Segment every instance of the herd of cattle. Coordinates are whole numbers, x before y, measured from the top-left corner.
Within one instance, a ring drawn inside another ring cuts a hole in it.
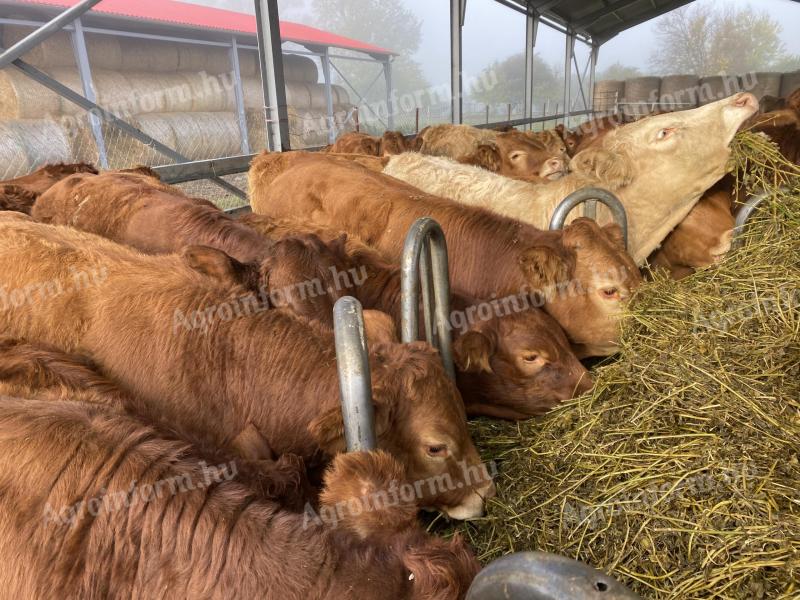
[[[447,541],[427,534],[416,521],[419,508],[435,508],[455,519],[478,518],[495,489],[467,430],[467,415],[527,419],[592,388],[592,378],[579,360],[616,352],[624,306],[641,282],[641,266],[667,267],[676,276],[717,262],[730,247],[734,207],[724,179],[732,139],[742,126],[762,128],[797,155],[800,89],[780,113],[759,116],[756,98],[745,93],[690,111],[657,115],[619,127],[600,119],[573,131],[503,132],[448,125],[429,127],[410,142],[400,135],[347,134],[323,152],[262,153],[250,165],[251,214],[233,218],[206,200],[188,197],[147,168],[99,173],[89,165],[54,165],[0,186],[0,396],[0,573],[4,597],[291,598],[463,598],[480,567],[471,550],[459,536]],[[452,331],[456,381],[450,380],[436,351],[425,342],[398,343],[401,307],[400,258],[409,226],[425,215],[436,219],[446,235],[450,265]],[[348,294],[364,305],[378,451],[346,453],[331,317],[333,303]],[[557,202],[586,186],[606,188],[619,196],[628,213],[629,243],[601,207],[597,221],[579,217],[555,232],[546,227]],[[236,477],[220,477],[221,470],[210,464],[234,464]]]

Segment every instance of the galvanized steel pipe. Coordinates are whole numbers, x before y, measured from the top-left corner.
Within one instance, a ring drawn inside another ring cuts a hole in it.
[[[427,341],[439,350],[446,372],[455,381],[449,319],[449,273],[447,249],[444,233],[436,221],[427,216],[414,222],[406,238],[401,264],[401,331],[403,344],[419,340],[420,278],[422,287],[423,309]]]
[[[334,306],[334,325],[335,345],[347,451],[368,451],[376,448],[376,438],[374,428],[374,411],[371,392],[371,379],[362,309],[361,304],[354,297],[346,296],[339,299]]]
[[[624,207],[620,201],[614,194],[607,190],[600,188],[586,188],[576,191],[571,194],[560,203],[554,212],[550,224],[550,229],[555,230],[562,229],[569,213],[578,205],[586,202],[595,201],[599,201],[609,208],[615,220],[622,229],[624,242],[627,249],[628,241],[628,225],[626,212]]]

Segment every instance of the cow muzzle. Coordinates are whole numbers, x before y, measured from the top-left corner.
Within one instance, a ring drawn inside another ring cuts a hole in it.
[[[462,503],[454,507],[445,507],[441,509],[452,519],[459,520],[468,520],[480,518],[485,515],[485,500],[496,496],[496,488],[493,481],[490,481],[481,487],[471,490]]]

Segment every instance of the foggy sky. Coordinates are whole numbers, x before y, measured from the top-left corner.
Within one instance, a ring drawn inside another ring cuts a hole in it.
[[[468,0],[463,43],[463,69],[466,74],[476,74],[493,62],[524,51],[525,37],[525,20],[522,15],[491,0]],[[449,82],[449,3],[445,0],[386,0],[401,2],[422,19],[422,43],[414,58],[421,64],[431,84]],[[599,71],[616,62],[648,71],[651,44],[656,19],[638,26],[619,35],[601,47],[598,66]],[[696,0],[707,5],[731,5],[742,7],[749,5],[768,12],[783,24],[782,36],[787,52],[800,55],[800,4],[791,0]],[[563,35],[547,27],[540,27],[536,50],[549,64],[563,64],[565,39]],[[281,18],[303,22],[307,10],[304,0],[281,0],[280,4],[285,13]],[[194,3],[252,12],[253,0],[184,0]],[[579,64],[584,65],[588,52],[584,44],[578,43],[576,48]],[[328,0],[332,2],[345,2],[348,0]]]

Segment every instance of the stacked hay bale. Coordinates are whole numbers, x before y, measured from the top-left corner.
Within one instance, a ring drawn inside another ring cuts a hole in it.
[[[489,503],[488,516],[480,522],[460,526],[486,562],[510,551],[543,550],[578,558],[609,572],[649,599],[741,598],[746,600],[797,598],[800,581],[800,249],[800,171],[782,158],[773,145],[753,134],[741,134],[736,145],[742,181],[750,190],[764,186],[775,196],[748,228],[742,245],[718,266],[678,282],[659,277],[644,285],[630,311],[620,355],[596,369],[594,391],[561,406],[540,420],[514,424],[482,420],[473,425],[477,444],[499,464],[498,496]]]
[[[97,103],[143,130],[160,142],[193,160],[240,154],[242,146],[228,49],[87,33],[87,43]],[[58,139],[66,138],[71,152],[62,159],[97,161],[98,154],[85,111],[44,88],[13,68],[0,70],[0,122],[13,122],[15,130],[47,121],[49,129],[62,131]],[[327,143],[327,102],[316,64],[305,56],[287,55],[285,59],[286,88],[293,148]],[[48,39],[22,57],[74,91],[84,94],[69,35],[62,32]],[[240,50],[239,58],[247,116],[249,141],[254,151],[264,147],[263,93],[257,56],[254,51]],[[103,129],[110,167],[123,167],[138,163],[152,165],[172,162],[169,158],[113,127],[104,125]],[[341,125],[351,109],[349,97],[343,88],[333,86],[335,121]],[[29,157],[6,161],[0,177],[13,177],[28,171]],[[25,36],[31,29],[22,27],[4,27],[1,40],[6,47]],[[32,160],[39,165],[48,154],[44,150]],[[7,141],[4,153],[16,147],[16,142]],[[31,129],[31,135],[19,134],[24,138],[34,138],[36,132]]]

